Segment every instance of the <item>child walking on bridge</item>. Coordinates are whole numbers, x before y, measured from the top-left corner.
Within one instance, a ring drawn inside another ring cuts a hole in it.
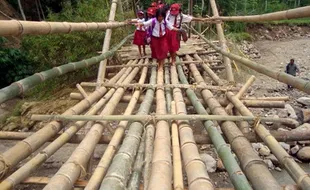
[[[143,47],[143,52],[144,56],[146,56],[145,45],[146,31],[145,27],[141,26],[138,26],[136,29],[134,36],[133,44],[137,45],[139,52],[141,58],[142,56],[142,52],[141,48]],[[144,16],[144,12],[142,11],[138,11],[138,18],[133,20],[139,23],[143,23],[145,21]]]

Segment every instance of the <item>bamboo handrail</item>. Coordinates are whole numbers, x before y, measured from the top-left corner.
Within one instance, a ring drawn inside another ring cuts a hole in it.
[[[267,21],[286,20],[293,19],[310,17],[310,6],[304,6],[306,7],[301,7],[293,9],[285,10],[286,11],[281,11],[270,13],[259,15],[238,16],[231,16],[227,17],[221,16],[213,17],[209,18],[205,18],[205,21],[216,20],[227,21],[246,22],[262,22]]]
[[[226,86],[218,86],[204,85],[206,86],[200,85],[193,85],[175,84],[153,84],[155,85],[149,84],[111,84],[101,83],[100,85],[105,87],[112,88],[120,87],[125,88],[182,88],[203,89],[207,89],[221,91],[234,91],[239,90],[239,88]],[[87,82],[83,82],[82,81],[81,86],[96,86],[97,84],[98,83]]]
[[[134,122],[129,126],[129,130],[120,148],[114,158],[107,172],[106,176],[103,180],[100,187],[101,190],[106,190],[123,189],[126,185],[131,171],[131,167],[133,163],[133,159],[135,155],[139,145],[141,135],[142,135],[145,123],[138,122]],[[152,105],[154,94],[154,89],[149,88],[146,93],[146,96],[139,109],[137,114],[144,115],[148,114]],[[156,68],[152,68],[150,82],[153,85],[156,81]]]
[[[223,29],[221,23],[216,23],[216,26],[218,37],[220,44],[222,50],[228,51],[228,46],[227,48],[226,40],[225,38]],[[232,71],[231,62],[229,58],[227,57],[223,57],[223,59],[226,71],[226,76],[228,81],[234,81],[234,76]],[[213,15],[216,17],[220,16],[219,15],[217,7],[215,0],[209,0],[211,8],[212,8]]]
[[[234,122],[230,121],[225,121],[220,123],[221,128],[224,134],[228,139],[233,151],[235,152],[247,177],[253,186],[254,189],[261,189],[280,190],[281,188],[279,184],[276,180],[272,175],[263,161],[255,152],[245,136],[239,129]],[[202,96],[204,100],[207,104],[212,113],[215,114],[226,116],[227,114],[224,109],[215,98],[213,94],[208,90],[206,89],[201,91]],[[191,64],[190,69],[197,83],[202,85],[205,84],[204,80],[201,75],[196,66],[196,65]],[[186,56],[187,61],[192,59],[190,56]]]
[[[201,39],[205,41],[214,49],[218,52],[222,53],[223,55],[232,59],[239,62],[241,64],[245,65],[245,66],[262,74],[266,75],[279,81],[292,86],[308,94],[310,94],[310,82],[293,76],[280,71],[276,71],[270,70],[264,66],[255,62],[245,58],[228,52],[224,50],[223,50],[212,43],[203,36],[198,33],[194,28],[191,28]]]
[[[91,127],[87,134],[81,143],[77,147],[66,162],[51,179],[47,186],[45,186],[44,190],[50,190],[59,189],[68,190],[72,188],[72,184],[80,177],[76,174],[81,174],[86,166],[92,154],[103,132],[107,122],[95,122]],[[100,113],[100,115],[109,115],[113,113],[120,99],[124,92],[124,89],[120,88],[116,89],[110,89],[113,93],[113,95],[104,108]],[[130,83],[137,74],[139,72],[139,68],[127,68],[126,72],[118,82]]]
[[[214,125],[215,124],[211,121],[204,121],[203,123],[206,130],[210,139],[214,145],[218,154],[223,161],[225,167],[229,174],[231,180],[236,189],[248,189],[248,190],[252,189],[249,183],[241,169],[238,164],[235,158],[231,152],[231,150],[227,145],[223,137],[218,131]],[[203,106],[198,100],[198,98],[193,90],[189,89],[185,91],[187,95],[193,103],[195,109],[197,113],[202,114],[208,114],[204,107]],[[187,84],[188,82],[181,67],[179,66],[178,65],[179,77],[181,81],[181,82]]]
[[[257,123],[254,127],[255,132],[259,135],[260,138],[264,141],[279,161],[285,168],[290,175],[300,188],[304,190],[310,189],[310,178],[309,174],[304,171],[295,161],[284,149],[278,142],[262,124],[261,125],[259,119]],[[253,115],[250,110],[244,106],[232,92],[228,92],[227,97],[235,106],[242,115],[253,116]]]
[[[42,35],[62,33],[80,32],[93,31],[100,31],[108,29],[122,27],[128,24],[124,22],[91,22],[87,23],[83,22],[79,23],[69,22],[53,22],[39,21],[41,22],[33,21],[8,20],[0,20],[0,36],[8,36],[33,35]]]
[[[48,79],[54,78],[54,77],[62,75],[72,71],[90,66],[95,64],[102,60],[112,57],[116,51],[118,49],[133,35],[130,35],[125,38],[122,41],[109,51],[99,56],[94,57],[81,61],[77,62],[73,62],[44,71],[25,78],[21,80],[15,82],[11,84],[11,85],[4,88],[0,89],[0,104],[19,95],[20,94],[22,94],[31,88]]]
[[[128,121],[127,121],[122,120],[118,125],[118,127],[115,131],[111,140],[108,145],[95,170],[93,173],[85,190],[90,189],[98,189],[102,180],[106,173],[108,168],[111,163],[114,156],[120,144],[125,132],[125,130],[128,124]],[[133,94],[127,107],[123,115],[131,115],[137,103],[137,99],[138,99],[141,93],[141,90],[136,90]],[[142,84],[145,82],[147,74],[147,67],[143,67],[141,75],[138,84]],[[145,64],[148,64],[149,59],[145,59]]]

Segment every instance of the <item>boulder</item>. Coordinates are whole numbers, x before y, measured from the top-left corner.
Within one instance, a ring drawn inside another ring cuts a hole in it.
[[[205,165],[206,165],[207,171],[208,172],[212,173],[216,171],[217,165],[217,163],[215,159],[211,156],[205,153],[201,154],[200,155],[200,156]]]
[[[263,156],[267,156],[270,155],[270,151],[271,152],[269,148],[267,146],[263,145],[259,150],[259,154]]]
[[[305,123],[310,121],[310,109],[302,109],[303,122]]]
[[[291,151],[291,154],[296,155],[294,154],[298,154],[297,153],[300,149],[299,145],[295,145],[292,149],[291,147],[290,153]]]
[[[310,160],[310,147],[303,147],[303,148],[299,150],[297,154],[297,158],[303,161],[309,162]]]
[[[306,131],[310,130],[310,124],[308,123],[304,123],[304,124],[292,130],[293,131],[299,132]]]
[[[294,119],[298,119],[298,118],[294,109],[290,104],[285,104],[285,108],[288,112],[290,118]]]
[[[287,109],[280,109],[277,114],[280,118],[287,118],[289,114]]]
[[[296,101],[301,104],[306,106],[310,106],[310,98],[306,97],[300,97],[302,98],[298,98]]]

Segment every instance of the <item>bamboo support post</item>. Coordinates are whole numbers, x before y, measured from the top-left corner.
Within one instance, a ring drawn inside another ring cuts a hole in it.
[[[2,160],[0,163],[0,174],[2,175],[6,174],[9,170],[15,166],[22,160],[27,157],[33,152],[43,145],[47,141],[59,132],[62,127],[62,123],[56,121],[52,121],[46,125],[41,129],[35,133],[31,136],[18,143],[14,146],[5,152],[1,154]],[[63,115],[72,115],[81,113],[87,109],[94,103],[98,100],[107,92],[106,88],[102,87],[91,94],[88,97],[77,104],[64,112]],[[118,81],[124,73],[126,69],[123,69],[109,81],[113,82]]]
[[[144,190],[147,190],[150,176],[151,174],[152,163],[153,151],[154,147],[153,149],[154,143],[153,145],[155,133],[155,128],[153,124],[150,124],[145,127],[146,132],[145,157],[144,163],[145,162],[143,174]]]
[[[208,65],[204,64],[202,66],[204,69],[212,79],[212,80],[216,82],[216,84],[221,86],[222,85],[224,84],[222,80],[221,82],[221,80],[212,70]],[[198,54],[194,54],[194,58],[200,61],[203,61],[199,56]]]
[[[132,174],[127,187],[127,190],[138,190],[140,186],[140,181],[142,174],[142,169],[144,164],[143,160],[144,160],[145,140],[145,131],[144,133],[141,140],[138,151],[135,162],[133,168]]]
[[[248,178],[252,184],[254,189],[263,189],[278,190],[282,189],[276,180],[272,175],[263,161],[254,151],[250,143],[249,142],[239,129],[234,122],[230,121],[227,121],[219,123],[224,134],[227,138],[231,145],[232,149],[235,153],[241,163],[242,168]],[[216,114],[226,116],[227,114],[224,109],[214,97],[212,93],[208,90],[202,90],[201,93],[204,100],[207,104],[213,114]],[[205,83],[196,66],[197,65],[190,65],[190,69],[198,84],[205,84]],[[187,55],[187,59],[189,60],[192,58]]]
[[[50,182],[45,186],[44,190],[64,189],[71,189],[74,182],[78,179],[80,174],[85,170],[86,165],[92,154],[103,132],[105,125],[107,125],[107,122],[96,122],[91,128],[83,140],[75,150],[67,161],[58,171],[52,178]],[[109,89],[114,92],[114,94],[99,115],[108,115],[112,114],[120,100],[125,90],[120,88],[116,89]],[[125,73],[122,77],[120,82],[129,83],[132,81],[137,74],[140,68],[127,68]]]
[[[240,90],[236,95],[236,96],[239,100],[254,82],[255,80],[255,76],[252,75],[242,87]],[[228,113],[232,113],[233,104],[231,103],[230,103],[226,106],[225,111]]]
[[[218,47],[212,43],[203,36],[198,33],[194,28],[191,28],[199,37],[208,43],[211,47],[225,56],[230,58],[231,59],[236,61],[241,64],[245,65],[247,67],[260,73],[268,76],[281,82],[289,85],[302,91],[308,93],[306,94],[310,94],[310,81],[307,81],[293,76],[280,71],[274,71],[269,69],[262,65],[250,60],[245,58],[228,52]]]
[[[207,21],[214,20],[228,21],[245,22],[261,22],[268,21],[285,20],[310,17],[310,6],[304,6],[306,7],[301,7],[284,11],[275,12],[266,14],[259,15],[241,16],[231,16],[227,17],[221,16],[208,18],[204,19]]]
[[[100,183],[104,177],[110,164],[111,164],[113,158],[115,154],[117,149],[118,149],[125,132],[125,130],[128,124],[128,121],[121,121],[118,125],[117,130],[116,128],[115,132],[102,157],[91,177],[87,186],[85,189],[98,189],[100,185]],[[133,94],[129,103],[123,115],[131,115],[137,103],[137,101],[141,93],[141,90],[136,90]],[[142,72],[138,83],[143,85],[146,79],[148,67],[143,67]],[[147,64],[149,59],[145,59],[145,64]]]
[[[226,44],[226,40],[224,34],[223,27],[222,29],[221,23],[216,23],[216,27],[218,36],[220,43],[221,49],[225,51],[228,51],[228,48]],[[234,76],[232,71],[231,62],[229,58],[225,56],[226,57],[223,57],[224,64],[226,69],[226,76],[228,81],[234,81]],[[216,17],[220,16],[219,15],[217,7],[215,0],[209,0],[212,10],[214,16]]]
[[[72,71],[87,67],[95,64],[107,58],[109,58],[113,56],[117,49],[118,49],[133,35],[130,35],[125,38],[111,50],[99,56],[93,57],[82,61],[76,62],[72,62],[61,66],[55,67],[49,70],[44,71],[25,78],[16,82],[12,83],[11,85],[4,88],[0,89],[0,104],[19,95],[24,93],[31,88],[35,86],[48,79],[54,78],[54,77],[62,75]]]
[[[230,86],[226,87],[222,86],[218,86],[204,85],[206,86],[200,85],[193,85],[175,84],[153,84],[155,85],[149,84],[113,84],[99,83],[100,87],[101,86],[109,88],[121,87],[126,88],[168,88],[184,88],[201,89],[205,89],[221,91],[237,91],[240,89],[235,87]],[[81,85],[84,86],[96,86],[98,83],[82,82]]]
[[[100,63],[98,71],[97,82],[98,84],[104,81],[105,78],[106,66],[109,60],[105,59],[101,61],[100,62]],[[105,36],[102,49],[102,54],[103,54],[109,51],[111,38],[112,36],[112,29],[107,29],[105,33]],[[113,22],[115,18],[117,5],[118,4],[118,0],[112,0],[111,3],[111,7],[109,15],[109,22]],[[100,88],[100,86],[99,84],[96,88],[96,89]]]
[[[156,123],[155,137],[154,142],[154,147],[152,163],[152,168],[149,182],[148,186],[148,190],[153,190],[164,189],[168,190],[171,189],[172,172],[171,149],[171,141],[170,128],[169,123],[165,120],[158,120]],[[156,88],[156,114],[167,114],[167,110],[166,103],[164,88]],[[163,65],[158,66],[157,85],[164,85],[164,70]]]
[[[131,171],[131,167],[133,163],[133,159],[137,151],[139,144],[141,135],[142,135],[145,123],[138,122],[134,122],[129,126],[129,130],[124,140],[122,145],[117,153],[114,158],[107,172],[106,176],[103,180],[100,187],[101,190],[106,190],[123,189],[126,185]],[[149,88],[146,93],[145,99],[140,106],[137,115],[145,115],[149,113],[152,103],[154,95],[154,89]],[[154,84],[156,81],[156,68],[152,68],[150,82],[150,84]]]
[[[310,177],[294,160],[283,148],[278,142],[262,124],[260,124],[260,120],[259,119],[257,123],[254,127],[255,132],[259,135],[259,136],[267,145],[280,162],[285,168],[290,175],[300,188],[304,190],[309,189],[310,189]],[[250,110],[247,109],[232,92],[228,92],[227,97],[235,106],[242,115],[250,116],[254,116],[253,115]]]
[[[76,84],[76,86],[77,88],[84,98],[87,98],[88,96],[88,95],[80,84]]]
[[[182,165],[182,161],[180,151],[180,144],[179,137],[178,126],[176,121],[173,121],[171,125],[172,140],[173,156],[173,182],[174,190],[182,190],[184,189],[183,178]],[[173,100],[171,103],[171,112],[172,114],[176,114],[176,110],[175,103]]]
[[[10,20],[0,20],[0,36],[10,36],[33,35],[42,35],[62,33],[80,32],[93,31],[99,31],[126,26],[127,24],[124,22],[98,22],[84,23],[62,22],[47,22],[43,21],[39,22],[35,21],[30,21]]]
[[[236,189],[252,189],[244,174],[238,164],[231,152],[231,150],[227,145],[224,139],[215,127],[213,122],[209,120],[205,120],[203,123],[207,132],[215,147],[217,152],[222,160],[223,160],[224,165],[229,174],[231,180]],[[198,100],[198,98],[193,90],[189,89],[186,92],[188,97],[190,97],[196,111],[200,114],[208,114],[204,107],[203,106]],[[178,65],[179,77],[182,83],[188,83],[181,67],[179,66]]]

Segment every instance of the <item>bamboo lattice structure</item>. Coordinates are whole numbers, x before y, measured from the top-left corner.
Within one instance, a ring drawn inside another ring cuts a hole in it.
[[[210,0],[214,17],[205,19],[206,21],[215,20],[220,48],[193,29],[202,40],[194,39],[187,48],[181,49],[183,57],[178,57],[174,66],[168,60],[160,67],[148,57],[140,58],[133,55],[132,46],[125,47],[117,52],[121,54],[125,52],[132,55],[125,64],[107,66],[106,59],[112,57],[131,36],[127,37],[109,51],[112,28],[127,26],[126,22],[114,22],[116,7],[129,3],[113,0],[108,23],[77,23],[10,21],[0,21],[0,36],[34,35],[108,29],[106,35],[101,55],[78,62],[74,62],[39,73],[16,82],[9,86],[0,90],[0,103],[19,95],[43,81],[75,70],[101,62],[97,82],[84,82],[76,85],[78,91],[70,94],[71,98],[80,101],[60,115],[42,115],[34,114],[31,119],[39,121],[44,120],[49,121],[38,132],[8,132],[0,131],[0,140],[20,141],[0,155],[0,189],[7,190],[16,188],[20,184],[40,185],[45,190],[83,188],[87,190],[144,189],[144,190],[171,189],[180,190],[223,189],[210,178],[206,166],[200,156],[201,151],[198,145],[209,144],[213,146],[229,177],[233,189],[249,190],[254,189],[279,190],[287,187],[282,187],[268,169],[264,162],[253,149],[250,142],[264,142],[297,184],[290,187],[310,190],[310,177],[281,146],[278,142],[310,141],[310,129],[285,131],[269,130],[260,122],[273,122],[276,129],[281,125],[292,128],[298,127],[300,122],[289,118],[264,117],[259,115],[253,115],[249,108],[283,108],[290,97],[248,97],[246,92],[256,79],[253,75],[240,89],[231,83],[234,79],[229,59],[234,60],[254,70],[304,91],[310,94],[310,82],[279,72],[273,71],[245,58],[229,53],[221,24],[218,20],[252,22],[310,17],[310,6],[268,14],[239,17],[220,17],[218,13],[215,0]],[[38,169],[67,143],[78,144],[65,162],[52,177],[30,177]],[[92,162],[95,151],[98,144],[105,144],[105,150],[95,166]],[[222,79],[216,72],[225,65],[226,80]],[[199,130],[195,123],[201,122],[203,128]],[[216,59],[219,53],[223,55],[223,61]],[[106,69],[111,71],[104,82]],[[208,75],[203,79],[202,73]],[[214,51],[204,46],[210,46]],[[232,91],[238,91],[235,95]]]

